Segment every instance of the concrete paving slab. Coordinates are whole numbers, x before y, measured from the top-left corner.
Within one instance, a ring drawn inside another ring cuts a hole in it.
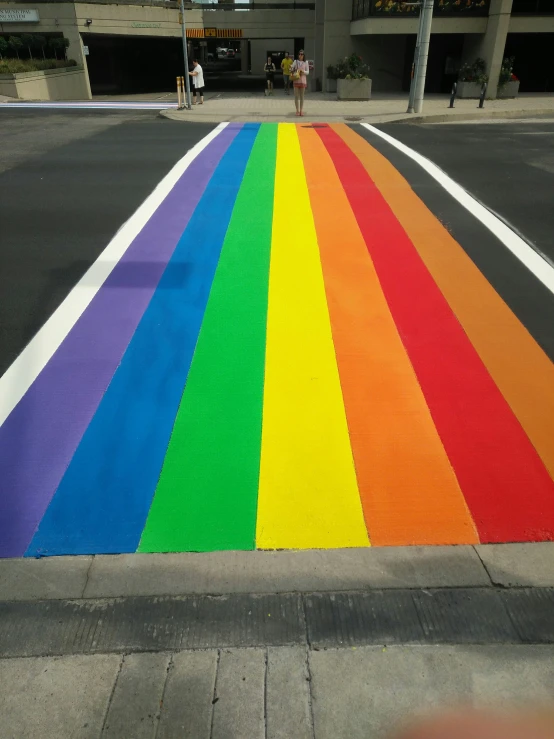
[[[266,706],[267,739],[313,739],[310,690],[307,660],[307,649],[299,647],[268,648],[268,661],[266,695]]]
[[[244,737],[250,739],[265,739],[265,691],[266,651],[261,649],[244,650],[221,650],[215,688],[212,739],[229,739],[233,737]]]
[[[164,693],[157,739],[175,739],[175,737],[190,737],[196,739],[210,739],[213,710],[213,700],[218,654],[217,649],[208,651],[188,651],[175,655],[170,666]]]
[[[97,739],[100,735],[113,685],[119,669],[121,659],[120,655],[97,655],[85,657],[79,656],[7,660],[0,661],[0,736],[11,739],[62,739],[66,737],[78,737],[82,739]]]
[[[166,652],[125,655],[106,718],[102,736],[108,739],[155,739],[163,691],[166,682],[170,656]]]
[[[518,704],[548,703],[554,694],[554,647],[521,646],[405,647],[361,647],[353,649],[331,650],[310,653],[315,731],[316,739],[379,739],[389,734],[394,726],[436,710],[462,704],[478,706],[514,707]]]
[[[93,558],[88,556],[74,557],[68,557],[33,559],[28,558],[8,559],[0,559],[0,601],[76,598],[82,597],[86,582],[87,574]]]
[[[89,598],[135,595],[156,595],[295,592],[354,590],[372,588],[490,586],[490,580],[472,546],[451,547],[400,547],[268,552],[263,551],[166,554],[137,554],[94,557],[84,596]]]
[[[540,542],[534,543],[483,545],[476,546],[476,550],[487,570],[493,583],[507,587],[522,586],[549,587],[554,586],[554,542]]]

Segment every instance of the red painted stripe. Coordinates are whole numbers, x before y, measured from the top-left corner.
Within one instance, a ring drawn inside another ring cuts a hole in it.
[[[333,130],[326,128],[318,131],[334,163],[371,255],[392,314],[421,386],[435,423],[483,542],[551,540],[554,529],[554,484],[531,443],[470,342],[405,232],[357,157]]]

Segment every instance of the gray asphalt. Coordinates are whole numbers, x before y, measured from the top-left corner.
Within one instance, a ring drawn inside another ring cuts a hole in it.
[[[195,143],[213,128],[213,124],[181,124],[159,117],[156,112],[28,111],[1,110],[2,146],[0,150],[0,376],[58,306],[119,229],[171,168]]]
[[[387,124],[378,127],[431,160],[519,232],[528,243],[554,261],[554,211],[552,207],[554,187],[554,122],[542,121],[535,124],[520,123],[439,125]],[[446,190],[412,160],[376,135],[360,127],[359,132],[376,148],[383,153],[406,178],[414,190],[451,233],[547,354],[554,362],[554,295],[532,275],[508,249],[450,196]]]

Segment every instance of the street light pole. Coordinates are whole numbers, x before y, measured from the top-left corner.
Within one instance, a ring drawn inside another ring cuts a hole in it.
[[[185,77],[186,97],[186,108],[191,110],[191,100],[190,81],[189,70],[188,53],[186,33],[185,13],[184,6],[184,0],[181,0],[180,5],[183,50],[184,56]]]
[[[423,16],[423,6],[422,2],[416,3],[420,10],[419,15],[419,23],[414,56],[412,78],[411,77],[410,88],[409,101],[407,113],[414,113],[415,85],[419,61],[419,50],[420,52],[419,44],[421,33]]]
[[[417,71],[414,88],[414,108],[416,114],[422,112],[429,46],[433,13],[434,0],[422,0],[420,32],[418,42],[419,51],[418,54]]]

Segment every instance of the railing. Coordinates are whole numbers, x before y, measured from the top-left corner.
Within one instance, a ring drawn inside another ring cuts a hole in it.
[[[196,8],[200,6],[203,10],[232,11],[265,10],[270,9],[315,10],[315,1],[310,2],[294,0],[185,0],[185,7]]]
[[[411,17],[419,15],[419,5],[414,2],[402,2],[398,0],[353,0],[353,7],[352,16],[353,20],[369,17]],[[450,16],[463,17],[486,16],[489,11],[490,0],[435,0],[434,11],[434,16]]]
[[[554,14],[554,0],[513,0],[512,13],[514,15],[549,15]]]

